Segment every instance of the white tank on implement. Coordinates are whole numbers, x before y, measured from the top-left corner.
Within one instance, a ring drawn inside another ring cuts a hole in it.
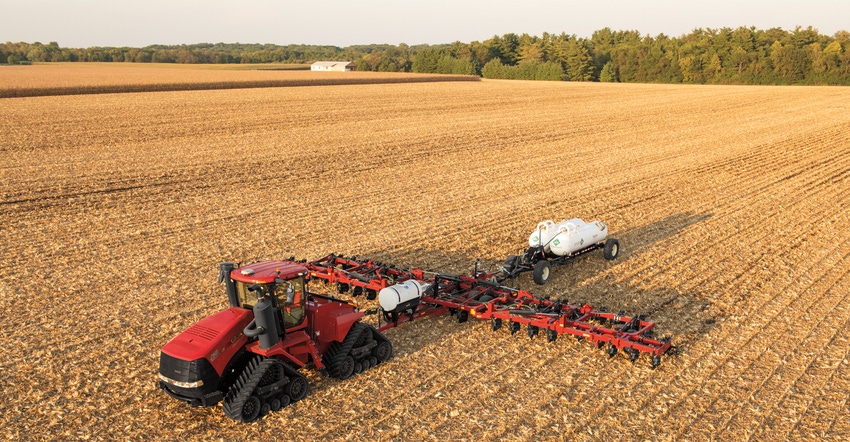
[[[557,225],[551,220],[548,220],[538,223],[536,230],[530,234],[528,243],[530,247],[534,247],[543,246],[545,251],[549,252],[551,241],[557,233]]]
[[[412,279],[394,285],[382,288],[378,295],[379,302],[383,310],[388,312],[401,311],[418,307],[419,300],[430,287],[431,284]]]
[[[565,256],[577,251],[606,240],[608,232],[607,226],[602,221],[594,221],[587,223],[580,219],[576,218],[575,219],[565,220],[558,224],[556,229],[556,233],[552,238],[550,243],[548,252],[558,256]]]

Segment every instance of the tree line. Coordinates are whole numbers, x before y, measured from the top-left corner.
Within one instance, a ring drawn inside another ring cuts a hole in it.
[[[720,84],[817,84],[850,85],[850,32],[840,31],[832,36],[822,35],[811,27],[789,31],[778,28],[760,30],[753,27],[699,29],[679,37],[641,35],[638,31],[616,31],[606,28],[594,32],[589,39],[563,33],[538,36],[510,33],[479,42],[432,45],[357,45],[345,47],[310,45],[237,44],[154,45],[141,48],[119,47],[62,48],[56,43],[0,43],[0,60],[11,64],[34,62],[231,63],[272,63],[307,64],[321,60],[345,60],[354,62],[360,71],[409,72],[479,75],[487,78],[620,82]]]

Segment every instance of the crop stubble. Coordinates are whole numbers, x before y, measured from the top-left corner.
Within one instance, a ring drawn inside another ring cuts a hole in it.
[[[87,437],[259,439],[265,437],[395,440],[509,438],[579,439],[846,438],[850,370],[848,325],[850,160],[850,94],[843,88],[720,87],[483,81],[472,83],[401,84],[115,94],[3,99],[0,116],[3,133],[0,192],[2,323],[6,349],[0,357],[0,388],[8,401],[0,420],[8,439]],[[568,216],[605,220],[623,246],[622,257],[610,263],[594,255],[557,270],[549,285],[536,288],[527,277],[518,282],[536,293],[651,315],[663,334],[671,334],[683,352],[652,371],[644,358],[634,365],[621,356],[611,359],[586,344],[563,338],[552,344],[490,330],[487,323],[457,324],[450,318],[426,319],[388,332],[397,354],[389,363],[346,382],[309,375],[312,387],[306,400],[248,426],[231,422],[218,410],[192,408],[166,397],[155,386],[160,345],[193,322],[225,306],[226,300],[215,280],[217,262],[342,253],[439,271],[468,272],[477,257],[489,268],[520,248],[538,220]]]

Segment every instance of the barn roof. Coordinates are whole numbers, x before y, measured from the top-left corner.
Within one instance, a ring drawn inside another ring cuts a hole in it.
[[[312,66],[316,66],[331,67],[341,65],[345,66],[353,64],[352,62],[346,61],[317,61],[312,64]]]

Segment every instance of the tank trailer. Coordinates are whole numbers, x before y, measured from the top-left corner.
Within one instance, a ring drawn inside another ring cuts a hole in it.
[[[520,255],[509,255],[503,265],[504,273],[502,280],[515,277],[524,272],[533,271],[533,279],[536,284],[541,285],[547,283],[551,275],[552,267],[567,264],[580,256],[601,248],[605,259],[610,260],[616,259],[619,253],[619,240],[608,237],[608,228],[602,221],[594,221],[587,223],[578,218],[574,218],[555,223],[551,220],[544,221],[539,223],[536,230],[531,233],[526,251]]]

